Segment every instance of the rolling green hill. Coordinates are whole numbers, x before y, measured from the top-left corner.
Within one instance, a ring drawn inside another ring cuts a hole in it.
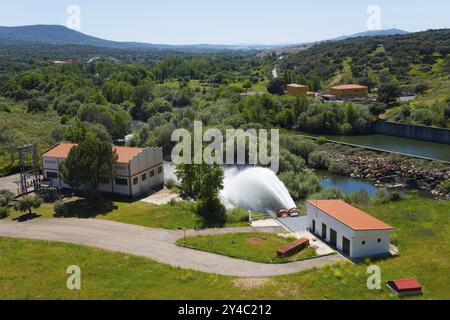
[[[390,105],[388,110],[383,116],[386,120],[442,127],[450,127],[450,29],[443,29],[402,35],[354,38],[318,44],[309,49],[286,55],[280,63],[282,71],[290,73],[294,81],[300,81],[318,76],[324,84],[324,88],[333,85],[349,83],[356,83],[369,86],[373,94],[381,87],[389,82],[398,86],[403,96],[417,96],[414,100]]]

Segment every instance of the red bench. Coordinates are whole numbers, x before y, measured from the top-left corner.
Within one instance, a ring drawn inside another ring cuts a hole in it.
[[[279,257],[284,257],[293,255],[299,252],[303,249],[309,246],[309,239],[303,238],[300,239],[295,241],[277,251],[277,253]]]

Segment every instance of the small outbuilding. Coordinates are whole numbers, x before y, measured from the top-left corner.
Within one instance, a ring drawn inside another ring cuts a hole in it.
[[[373,217],[359,209],[352,206],[341,200],[315,200],[307,202],[307,211],[308,223],[310,232],[351,258],[358,259],[362,258],[386,255],[390,254],[390,236],[394,230],[393,227]]]
[[[339,99],[346,99],[363,98],[367,98],[368,96],[368,88],[369,87],[355,84],[347,84],[349,85],[345,85],[335,86],[330,88],[330,93],[334,95]]]
[[[287,95],[295,97],[302,96],[307,96],[308,91],[308,87],[300,84],[288,84],[287,87]]]
[[[407,296],[412,296],[421,295],[422,293],[422,285],[415,279],[401,279],[399,280],[395,280],[389,281],[388,280],[387,285],[393,292],[402,297]]]

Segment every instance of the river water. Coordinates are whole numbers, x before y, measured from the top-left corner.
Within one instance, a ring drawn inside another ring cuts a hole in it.
[[[450,162],[450,145],[405,138],[384,135],[374,134],[375,135],[348,136],[323,135],[326,139],[347,143],[373,148],[381,149],[393,152],[396,152],[408,154],[416,156],[425,157]],[[301,132],[302,135],[319,136]]]

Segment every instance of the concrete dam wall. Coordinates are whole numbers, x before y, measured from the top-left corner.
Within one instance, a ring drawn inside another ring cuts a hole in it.
[[[401,137],[439,143],[450,144],[450,130],[448,129],[422,126],[405,124],[396,123],[392,122],[378,121],[373,124],[372,129],[374,133]]]

